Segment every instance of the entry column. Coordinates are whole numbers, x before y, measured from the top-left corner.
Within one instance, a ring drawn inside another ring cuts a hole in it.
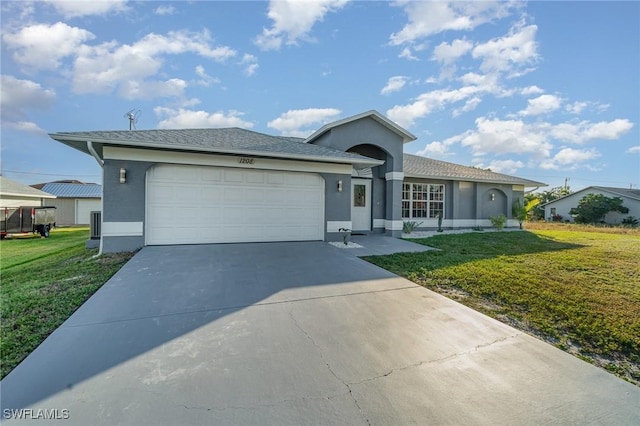
[[[388,172],[385,174],[386,184],[386,201],[385,233],[390,236],[397,237],[401,237],[403,228],[402,211],[402,188],[404,177],[404,172]]]

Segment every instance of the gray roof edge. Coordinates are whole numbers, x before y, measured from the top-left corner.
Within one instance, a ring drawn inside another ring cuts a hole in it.
[[[324,125],[303,141],[308,143],[320,136],[332,128],[358,120],[367,117],[371,117],[375,119],[398,134],[402,136],[404,144],[405,143],[416,140],[417,137],[391,120],[375,110],[370,110],[365,112],[329,123]]]
[[[266,157],[271,158],[278,158],[296,160],[315,161],[329,163],[358,164],[373,164],[377,165],[385,163],[384,161],[370,158],[356,154],[352,154],[352,157],[339,157],[317,156],[301,154],[296,154],[276,152],[244,150],[238,149],[221,149],[217,148],[209,149],[205,148],[187,147],[183,145],[160,144],[145,142],[138,142],[134,145],[125,141],[118,141],[102,138],[91,138],[66,133],[56,133],[48,135],[53,139],[62,143],[71,142],[85,142],[89,140],[94,143],[106,145],[113,145],[137,148],[152,148],[164,150],[170,149],[184,151],[215,153]],[[277,138],[266,134],[265,136]]]
[[[571,197],[581,193],[592,189],[596,189],[613,194],[637,200],[640,200],[640,197],[634,196],[635,195],[626,194],[614,191],[616,189],[620,190],[624,190],[626,188],[619,188],[596,186],[589,186],[582,189],[572,193],[556,199],[540,205],[542,207],[555,203],[569,197]]]
[[[534,181],[527,179],[515,177],[511,177],[512,181],[496,179],[490,179],[474,178],[459,176],[450,176],[428,175],[424,175],[409,173],[405,173],[405,177],[428,179],[434,179],[449,180],[473,182],[492,183],[496,183],[514,185],[522,185],[526,187],[536,187],[547,186],[546,183]]]

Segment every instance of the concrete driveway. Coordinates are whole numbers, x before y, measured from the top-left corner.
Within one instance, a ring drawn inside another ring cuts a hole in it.
[[[540,341],[361,260],[348,252],[320,242],[153,247],[144,248],[1,383],[3,417],[9,417],[11,409],[28,408],[13,415],[58,417],[61,424],[261,424],[265,425],[308,424],[372,425],[381,424],[640,424],[640,389]]]

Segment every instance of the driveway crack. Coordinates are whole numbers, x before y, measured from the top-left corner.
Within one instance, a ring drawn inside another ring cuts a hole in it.
[[[303,328],[295,317],[293,313],[293,308],[289,312],[290,317],[297,329],[299,329],[318,351],[320,357],[331,374],[346,387],[349,395],[353,401],[363,419],[366,421],[367,425],[371,426],[371,423],[363,411],[359,403],[352,390],[351,385],[337,375],[329,363],[325,358],[322,349],[308,332]]]
[[[478,345],[466,351],[452,354],[444,357],[431,360],[426,360],[407,365],[397,368],[391,369],[383,374],[365,379],[358,382],[354,382],[345,385],[358,385],[378,380],[379,379],[387,377],[394,373],[420,367],[424,365],[435,364],[445,362],[449,360],[468,355],[491,346],[518,337],[524,333],[515,333],[515,334],[503,337],[490,342]]]

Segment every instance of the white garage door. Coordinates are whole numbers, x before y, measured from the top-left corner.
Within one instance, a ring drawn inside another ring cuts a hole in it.
[[[101,200],[89,199],[77,199],[76,202],[76,220],[75,224],[82,224],[86,225],[90,224],[90,211],[101,211]]]
[[[149,170],[147,175],[146,244],[151,245],[178,244],[196,244],[230,242],[256,242],[322,240],[324,236],[324,181],[318,174],[231,168],[172,165],[159,165]]]

